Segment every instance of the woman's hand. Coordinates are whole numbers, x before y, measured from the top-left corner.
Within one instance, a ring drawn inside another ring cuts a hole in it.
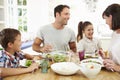
[[[119,72],[120,70],[120,66],[116,64],[110,59],[105,59],[104,62],[103,62],[105,67],[109,70],[113,70]]]

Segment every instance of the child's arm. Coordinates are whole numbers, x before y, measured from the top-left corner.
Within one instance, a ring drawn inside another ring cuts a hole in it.
[[[25,73],[31,72],[37,69],[38,69],[39,65],[37,63],[33,63],[32,65],[31,63],[31,66],[27,68],[0,68],[1,72],[0,76],[3,77],[7,76],[11,76]]]

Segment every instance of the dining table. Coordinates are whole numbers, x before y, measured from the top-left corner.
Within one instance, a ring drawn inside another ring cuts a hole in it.
[[[72,75],[68,75],[64,76],[65,75],[60,75],[54,72],[50,69],[49,69],[47,73],[41,73],[41,69],[36,70],[34,73],[29,73],[13,76],[6,77],[2,80],[91,80],[89,79],[80,72],[76,72],[78,73]],[[120,74],[116,72],[112,72],[105,69],[102,69],[100,72],[95,78],[91,79],[92,80],[120,80]]]
[[[40,68],[37,70],[33,72],[22,74],[13,76],[9,76],[2,79],[5,80],[120,80],[120,73],[113,71],[115,72],[111,71],[110,71],[106,69],[103,67],[102,67],[100,72],[99,73],[95,78],[89,79],[83,74],[80,70],[74,74],[70,75],[61,75],[56,73],[50,68],[49,68],[47,73],[43,73],[41,72],[41,68]],[[78,56],[71,56],[71,60],[70,61],[72,62],[79,63],[79,61],[80,61]]]

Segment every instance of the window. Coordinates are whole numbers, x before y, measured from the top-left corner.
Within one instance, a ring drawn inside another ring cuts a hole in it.
[[[18,14],[18,30],[22,31],[23,32],[27,32],[27,0],[17,0],[17,4],[18,6],[17,10]]]

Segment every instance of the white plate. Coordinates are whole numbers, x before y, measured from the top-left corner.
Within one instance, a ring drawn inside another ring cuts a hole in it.
[[[79,72],[79,65],[78,67],[75,63],[71,62],[58,62],[60,63],[55,63],[51,65],[51,69],[55,72],[62,75],[70,75],[75,74],[78,70]]]
[[[19,65],[22,67],[28,67],[24,65],[26,64],[26,59],[20,60],[20,61]]]
[[[28,59],[23,59],[22,61],[21,59],[19,65],[20,63],[20,67],[25,67],[25,68],[29,66],[26,66],[26,60]],[[35,60],[36,63],[41,64],[41,60]]]

